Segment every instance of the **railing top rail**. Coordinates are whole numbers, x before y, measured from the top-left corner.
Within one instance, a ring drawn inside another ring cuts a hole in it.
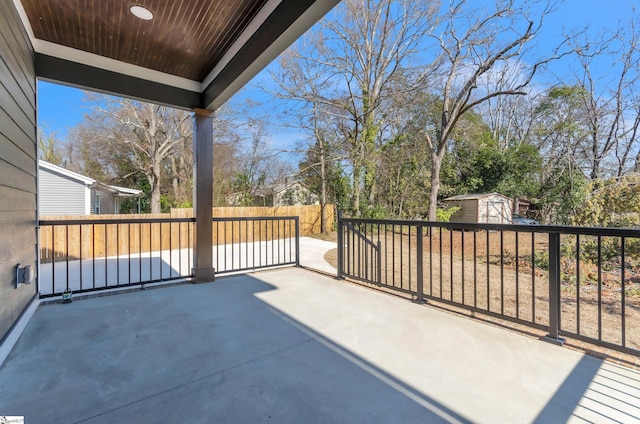
[[[195,218],[190,217],[186,218],[132,218],[120,219],[116,218],[102,219],[79,219],[39,220],[39,226],[45,226],[70,225],[114,224],[126,224],[149,223],[168,223],[195,222]],[[271,216],[267,217],[213,217],[211,222],[226,222],[233,221],[237,222],[252,221],[268,221],[289,220],[294,221],[300,218],[297,216]]]
[[[38,223],[39,226],[73,225],[111,224],[121,224],[166,223],[195,222],[195,218],[147,218],[133,219],[129,218],[127,219],[85,219],[39,220]]]
[[[478,230],[501,231],[512,231],[536,233],[548,233],[571,234],[602,236],[635,237],[640,239],[640,229],[599,227],[560,226],[554,225],[532,225],[510,224],[465,223],[450,223],[410,220],[401,220],[354,218],[342,218],[344,222],[351,223],[389,225],[404,226],[418,226],[440,228],[458,230]]]
[[[264,217],[213,217],[212,220],[214,222],[219,221],[217,222],[230,221],[265,221],[288,220],[296,220],[300,218],[297,216],[268,216]]]

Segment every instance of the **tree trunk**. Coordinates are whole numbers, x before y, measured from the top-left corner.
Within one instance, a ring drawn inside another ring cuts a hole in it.
[[[360,216],[360,168],[358,163],[354,163],[353,176],[353,212],[357,218]]]
[[[439,152],[431,152],[432,161],[431,174],[431,183],[429,200],[428,217],[428,221],[435,222],[436,220],[437,199],[440,185],[440,172],[443,158],[445,150],[443,149]]]
[[[168,158],[170,159],[170,163],[172,175],[172,185],[174,198],[178,199],[179,198],[180,186],[179,171],[176,163],[176,159],[173,155]]]
[[[326,188],[326,182],[325,159],[325,154],[324,145],[322,139],[319,139],[320,153],[320,160],[321,182],[321,233],[327,233],[326,220],[326,207],[327,203]]]
[[[161,213],[161,204],[160,197],[161,199],[160,182],[160,176],[158,171],[154,168],[149,176],[149,181],[151,189],[151,197],[150,201],[151,211],[152,214],[157,214]]]

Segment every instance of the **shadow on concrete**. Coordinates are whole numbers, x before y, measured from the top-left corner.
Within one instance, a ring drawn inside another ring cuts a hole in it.
[[[549,423],[574,421],[587,422],[640,422],[640,373],[634,370],[605,362],[597,358],[584,355],[580,361],[565,379],[550,401],[536,419],[535,423]]]
[[[54,304],[40,307],[0,371],[0,414],[23,415],[28,423],[197,422],[279,422],[283,423],[374,422],[470,422],[445,406],[404,384],[396,378],[258,299],[255,294],[275,289],[250,275],[217,280],[214,284],[186,285],[79,301],[68,305]]]
[[[571,420],[634,422],[640,414],[640,375],[634,371],[521,336],[296,269],[221,278],[214,283],[181,285],[40,307],[0,371],[0,415],[24,415],[27,423],[196,422],[360,423],[491,422],[563,422]],[[390,340],[416,340],[416,344],[401,342],[394,346]],[[385,323],[377,333],[369,330],[380,322]]]
[[[539,423],[566,422],[572,417],[574,412],[600,368],[602,364],[602,360],[589,356],[583,356],[579,362],[564,381],[538,416],[534,422]]]

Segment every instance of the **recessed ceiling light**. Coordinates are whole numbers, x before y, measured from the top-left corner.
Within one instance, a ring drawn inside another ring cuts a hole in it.
[[[145,8],[140,6],[132,6],[130,9],[131,13],[137,17],[144,20],[149,20],[153,19],[153,15],[152,12]]]

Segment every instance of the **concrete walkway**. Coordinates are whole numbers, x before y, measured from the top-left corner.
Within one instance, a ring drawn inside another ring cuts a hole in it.
[[[326,241],[310,237],[300,237],[300,251],[301,257],[300,262],[302,266],[321,271],[333,275],[337,275],[337,271],[335,267],[331,266],[324,258],[325,254],[329,251],[337,248],[337,243]]]
[[[540,341],[301,269],[292,268],[218,279],[215,283],[173,286],[40,307],[0,371],[0,415],[24,415],[26,423],[112,423],[116,422],[253,423],[396,423],[475,422],[481,423],[640,422],[640,373]]]

